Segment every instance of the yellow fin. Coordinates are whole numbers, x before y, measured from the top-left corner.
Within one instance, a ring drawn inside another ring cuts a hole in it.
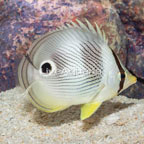
[[[88,118],[99,108],[102,103],[103,102],[97,102],[93,103],[90,103],[82,105],[81,110],[81,117],[80,115],[81,120],[84,120]]]
[[[54,107],[46,106],[41,105],[43,104],[37,103],[29,96],[29,98],[32,104],[37,108],[42,111],[49,113],[58,112],[56,111],[61,111],[69,107],[70,106],[58,106]]]
[[[45,111],[51,113],[64,110],[65,109],[69,107],[67,106],[57,106],[59,107],[51,108],[52,109]]]

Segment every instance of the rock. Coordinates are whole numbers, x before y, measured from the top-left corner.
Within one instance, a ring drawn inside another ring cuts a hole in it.
[[[135,73],[138,77],[144,78],[144,72],[143,74],[144,64],[143,62],[144,60],[144,1],[142,0],[110,0],[110,2],[106,0],[92,0],[88,1],[84,0],[72,0],[63,1],[59,0],[49,1],[45,0],[41,1],[24,0],[22,1],[18,0],[14,1],[12,0],[6,1],[2,0],[0,3],[0,11],[1,9],[0,18],[1,21],[0,26],[0,91],[4,91],[8,89],[12,88],[16,86],[17,78],[17,67],[19,62],[23,55],[29,48],[35,39],[48,32],[52,30],[56,29],[56,27],[61,26],[68,22],[73,21],[77,18],[83,21],[83,17],[87,18],[93,25],[95,21],[105,32],[109,41],[109,45],[118,55],[122,61],[124,65],[127,64],[127,67]],[[143,98],[144,88],[142,84],[138,83],[125,91],[124,95],[127,95],[128,97]]]
[[[126,46],[128,51],[126,55],[127,55],[128,62],[127,63],[127,67],[131,70],[138,76],[144,79],[144,62],[143,64],[144,58],[144,7],[144,1],[142,0],[121,0],[117,1],[113,0],[110,0],[112,4],[116,9],[124,26],[126,33],[126,37],[127,35],[128,42]],[[126,96],[136,98],[134,97],[140,98],[144,98],[144,87],[142,84],[138,83],[137,84],[127,90],[124,94]]]
[[[125,55],[123,54],[125,50],[125,33],[118,15],[115,10],[110,3],[106,0],[92,0],[88,1],[82,0],[73,0],[75,1],[68,0],[65,2],[61,0],[48,1],[46,0],[40,1],[24,0],[22,1],[18,0],[14,1],[12,0],[6,1],[2,0],[0,3],[0,8],[1,12],[0,17],[1,22],[0,27],[0,54],[1,52],[0,59],[0,91],[4,91],[13,87],[15,87],[16,83],[17,71],[17,67],[20,60],[24,54],[29,48],[35,39],[48,32],[52,30],[56,29],[56,27],[64,25],[66,22],[75,21],[76,17],[82,21],[86,18],[87,18],[93,25],[95,21],[105,32],[109,41],[109,46],[119,53],[119,49],[123,60],[125,60]]]

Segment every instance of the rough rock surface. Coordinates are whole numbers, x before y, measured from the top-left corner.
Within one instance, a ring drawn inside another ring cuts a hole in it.
[[[116,50],[120,57],[124,64],[127,63],[127,67],[133,71],[134,73],[144,79],[144,72],[143,74],[144,66],[144,5],[144,0],[88,0],[90,1],[84,0],[42,0],[1,0],[0,3],[0,64],[0,91],[4,91],[11,88],[15,87],[16,83],[17,71],[17,67],[23,53],[29,48],[33,41],[45,33],[49,31],[53,30],[58,26],[60,26],[72,20],[73,22],[78,17],[81,21],[83,17],[88,19],[91,23],[97,22],[102,28],[106,33],[109,40],[109,45]],[[144,86],[138,83],[129,89],[125,94],[130,97],[143,98],[144,96]],[[117,51],[120,48],[119,54]]]
[[[0,92],[8,89],[14,87],[16,83],[15,80],[17,70],[17,66],[22,56],[31,45],[33,41],[45,33],[52,30],[56,29],[56,27],[64,25],[66,22],[75,21],[76,18],[83,20],[84,17],[88,19],[93,25],[95,21],[104,30],[109,40],[109,45],[117,51],[121,48],[121,53],[122,59],[126,59],[123,51],[125,47],[125,32],[121,24],[119,17],[109,1],[105,0],[91,0],[87,1],[83,0],[53,0],[55,1],[47,0],[39,1],[31,0],[15,0],[3,1],[0,2],[0,12],[1,10],[0,19],[0,78],[0,84],[3,83],[0,87]]]
[[[128,59],[127,63],[127,67],[131,70],[138,76],[144,79],[144,56],[144,0],[109,0],[116,9],[118,14],[119,14],[121,21],[123,24],[126,32],[126,36],[128,41],[126,47],[128,51],[127,52],[127,59]],[[139,83],[136,84],[136,85],[124,93],[130,97],[144,98],[144,86]]]

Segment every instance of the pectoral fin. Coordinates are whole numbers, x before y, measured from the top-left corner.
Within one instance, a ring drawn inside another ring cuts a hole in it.
[[[80,115],[81,120],[84,120],[88,118],[99,108],[102,103],[103,102],[93,102],[95,103],[90,103],[82,105],[81,108],[81,117]]]

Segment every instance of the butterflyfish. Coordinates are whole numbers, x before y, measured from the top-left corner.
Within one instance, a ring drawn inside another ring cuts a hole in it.
[[[127,70],[113,50],[108,46],[108,41],[105,34],[96,23],[94,27],[89,21],[85,19],[85,22],[81,22],[80,20],[76,20],[76,22],[72,22],[51,32],[49,32],[35,41],[21,61],[19,65],[18,72],[18,77],[20,85],[26,90],[28,91],[29,98],[34,106],[43,111],[53,113],[51,112],[61,111],[74,105],[81,105],[81,112],[80,116],[81,120],[87,119],[93,114],[94,114],[104,101],[106,101],[116,96],[121,92],[133,84],[137,81],[136,77]]]

